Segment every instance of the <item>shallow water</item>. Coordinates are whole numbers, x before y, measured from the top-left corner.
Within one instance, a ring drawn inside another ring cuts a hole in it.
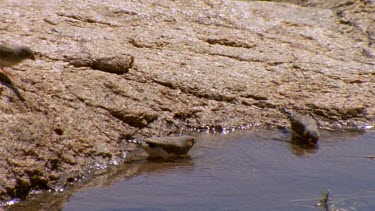
[[[62,210],[164,210],[325,210],[314,205],[321,196],[321,191],[330,190],[329,202],[336,207],[348,210],[375,210],[375,161],[365,157],[375,154],[375,132],[368,132],[363,134],[351,133],[323,132],[319,148],[314,150],[303,150],[288,143],[288,135],[278,131],[261,130],[249,132],[242,131],[223,135],[200,134],[196,144],[190,152],[190,158],[169,162],[142,160],[117,166],[115,172],[104,174],[96,178],[95,187],[86,187],[68,197],[66,202],[62,206]]]

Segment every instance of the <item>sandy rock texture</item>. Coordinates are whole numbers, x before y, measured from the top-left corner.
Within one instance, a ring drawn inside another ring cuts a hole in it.
[[[87,174],[90,169],[101,168],[120,161],[126,156],[127,149],[122,138],[158,136],[186,132],[192,129],[208,129],[225,130],[287,123],[286,117],[279,110],[285,107],[312,114],[318,121],[321,127],[349,127],[374,124],[375,104],[375,3],[371,0],[334,0],[321,4],[317,1],[269,2],[214,0],[116,0],[106,1],[84,0],[76,1],[40,0],[18,1],[5,0],[0,2],[0,42],[30,46],[36,53],[37,61],[28,61],[11,68],[15,76],[9,77],[0,73],[0,202],[16,197],[25,198],[31,190],[57,188]]]

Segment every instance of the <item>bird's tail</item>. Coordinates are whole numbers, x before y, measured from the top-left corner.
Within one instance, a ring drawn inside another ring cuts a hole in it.
[[[290,118],[292,114],[291,110],[285,109],[287,108],[283,108],[282,107],[281,112],[288,116],[288,118]]]
[[[131,143],[139,145],[143,145],[147,143],[146,142],[141,140],[135,139],[131,139],[129,140],[124,140],[126,141],[124,142]]]

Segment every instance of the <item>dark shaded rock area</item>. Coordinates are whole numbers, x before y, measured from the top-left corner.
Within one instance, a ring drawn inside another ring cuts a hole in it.
[[[13,1],[1,1],[0,20],[1,42],[26,45],[36,52],[37,60],[24,62],[12,68],[13,78],[1,75],[0,80],[0,154],[0,201],[16,198],[25,198],[31,190],[57,188],[85,175],[91,169],[104,168],[109,164],[123,160],[129,149],[121,140],[122,138],[159,136],[187,132],[193,129],[215,129],[222,130],[272,125],[286,125],[287,119],[279,110],[284,107],[311,114],[317,119],[321,128],[343,128],[374,124],[375,104],[375,23],[375,2],[370,0],[305,1],[290,1],[299,5],[282,2],[269,2],[202,0],[154,0],[132,1],[125,0],[101,1]]]

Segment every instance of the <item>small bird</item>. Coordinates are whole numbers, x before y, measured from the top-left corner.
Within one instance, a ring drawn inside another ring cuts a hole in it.
[[[20,46],[8,45],[2,44],[4,45],[0,45],[0,68],[4,73],[8,75],[13,75],[9,72],[2,68],[5,67],[10,67],[19,63],[27,59],[35,60],[35,57],[33,52],[30,48],[25,46]]]
[[[149,138],[142,140],[125,140],[129,143],[133,143],[139,145],[148,153],[150,158],[163,158],[163,159],[172,157],[185,156],[195,143],[195,138],[190,136],[171,136],[169,137],[161,137]]]
[[[282,109],[282,112],[286,114],[288,117],[291,123],[292,135],[292,139],[295,143],[299,143],[304,145],[308,145],[312,146],[317,145],[320,135],[316,121],[311,117],[307,115],[303,115],[297,112],[288,110],[286,109]]]

